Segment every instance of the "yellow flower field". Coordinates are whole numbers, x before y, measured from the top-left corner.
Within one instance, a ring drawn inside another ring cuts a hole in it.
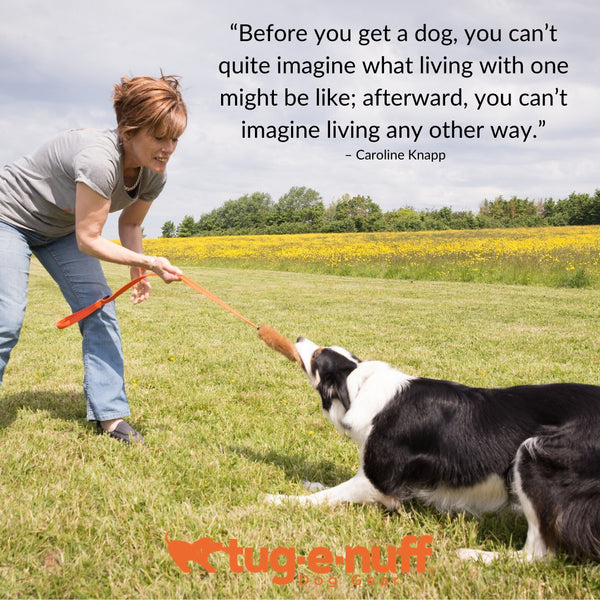
[[[146,253],[167,256],[174,264],[235,266],[239,267],[319,272],[348,275],[440,280],[479,281],[584,287],[600,285],[600,226],[511,229],[375,233],[242,236],[167,238],[144,240]]]

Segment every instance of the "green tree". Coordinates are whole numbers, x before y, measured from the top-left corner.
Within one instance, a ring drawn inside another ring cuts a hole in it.
[[[177,237],[190,237],[196,235],[196,225],[194,220],[192,216],[186,215],[178,226],[176,231]]]
[[[586,193],[571,193],[568,198],[557,201],[556,206],[557,212],[565,217],[568,225],[581,225],[600,224],[600,190],[596,190],[595,195],[591,196]]]
[[[320,194],[316,191],[312,189],[304,187],[292,187],[286,194],[281,197],[275,207],[275,218],[278,225],[296,225],[298,230],[303,229],[310,231],[318,231],[322,226],[325,220],[325,209]]]
[[[384,214],[384,219],[386,226],[386,230],[391,231],[417,231],[423,229],[423,225],[420,214],[410,207],[407,207],[393,211]]]
[[[164,223],[161,230],[163,239],[164,238],[170,238],[175,237],[176,233],[176,227],[173,221],[169,220]]]
[[[486,199],[480,207],[479,220],[483,226],[498,227],[533,226],[542,225],[542,219],[539,213],[538,207],[534,201],[527,199],[522,199],[515,196],[507,200],[500,196],[491,202]]]
[[[256,192],[250,195],[247,194],[235,200],[228,200],[220,207],[201,217],[198,222],[197,227],[198,233],[205,232],[213,232],[222,233],[227,232],[234,233],[263,232],[265,228],[273,222],[274,216],[274,205],[270,195],[262,192]]]
[[[384,224],[383,215],[380,207],[368,196],[358,196],[350,197],[347,193],[335,204],[333,216],[333,221],[341,227],[340,231],[354,231],[361,232],[376,231],[382,229]]]

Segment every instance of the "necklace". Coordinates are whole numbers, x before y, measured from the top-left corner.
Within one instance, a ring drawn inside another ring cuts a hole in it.
[[[126,186],[124,182],[124,190],[127,192],[134,191],[132,190],[136,189],[140,182],[142,173],[142,167],[139,167],[139,170],[137,178],[135,182],[132,186]]]

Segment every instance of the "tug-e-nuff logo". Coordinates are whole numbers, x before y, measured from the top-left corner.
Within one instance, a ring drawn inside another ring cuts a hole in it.
[[[212,554],[220,552],[228,554],[228,568],[235,573],[261,573],[274,572],[272,579],[275,584],[284,585],[296,580],[303,586],[311,582],[317,585],[337,586],[337,577],[330,577],[334,566],[343,567],[343,571],[352,576],[352,585],[375,584],[391,585],[398,581],[398,573],[405,574],[410,572],[413,567],[418,574],[426,571],[426,558],[432,555],[433,550],[431,546],[433,539],[431,535],[406,535],[399,546],[391,545],[384,547],[346,546],[341,554],[335,554],[326,547],[315,547],[306,555],[298,553],[295,547],[279,547],[272,549],[262,547],[257,549],[240,546],[237,539],[230,539],[226,545],[207,537],[200,538],[192,543],[169,539],[168,531],[165,537],[169,553],[179,568],[185,573],[190,573],[189,561],[197,563],[209,573],[216,573],[217,569],[211,561]]]

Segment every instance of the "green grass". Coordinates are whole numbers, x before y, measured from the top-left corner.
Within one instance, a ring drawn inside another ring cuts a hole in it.
[[[334,485],[352,476],[358,465],[357,448],[323,419],[317,397],[298,368],[259,342],[253,329],[181,284],[165,285],[154,278],[152,299],[134,308],[124,296],[117,301],[126,358],[126,378],[134,425],[146,435],[146,445],[130,448],[97,434],[85,421],[79,334],[76,327],[60,331],[53,324],[69,312],[54,284],[36,263],[30,283],[30,300],[22,337],[11,358],[0,395],[0,597],[47,597],[358,598],[551,598],[600,596],[600,565],[587,562],[576,564],[562,557],[542,564],[522,564],[508,556],[491,567],[457,561],[454,550],[466,546],[505,551],[521,548],[527,531],[523,517],[509,513],[478,518],[440,515],[416,502],[391,515],[377,505],[306,508],[273,507],[263,503],[264,493],[303,493],[302,479]],[[573,380],[600,384],[597,362],[600,333],[600,299],[594,290],[336,277],[322,275],[189,267],[185,273],[256,323],[267,323],[292,339],[301,334],[321,344],[343,344],[361,357],[387,360],[408,373],[456,380],[479,386]],[[172,539],[192,541],[206,536],[227,544],[232,537],[248,549],[294,547],[302,555],[321,545],[338,554],[347,546],[398,546],[405,535],[433,535],[433,553],[425,573],[403,574],[394,585],[352,585],[351,577],[336,565],[322,583],[275,585],[274,573],[232,573],[222,552],[212,556],[218,572],[210,575],[191,562],[192,573],[184,575],[169,557],[163,537],[168,529]],[[127,281],[127,269],[110,266],[106,269],[113,290]],[[338,577],[334,588],[328,585],[329,576]]]

